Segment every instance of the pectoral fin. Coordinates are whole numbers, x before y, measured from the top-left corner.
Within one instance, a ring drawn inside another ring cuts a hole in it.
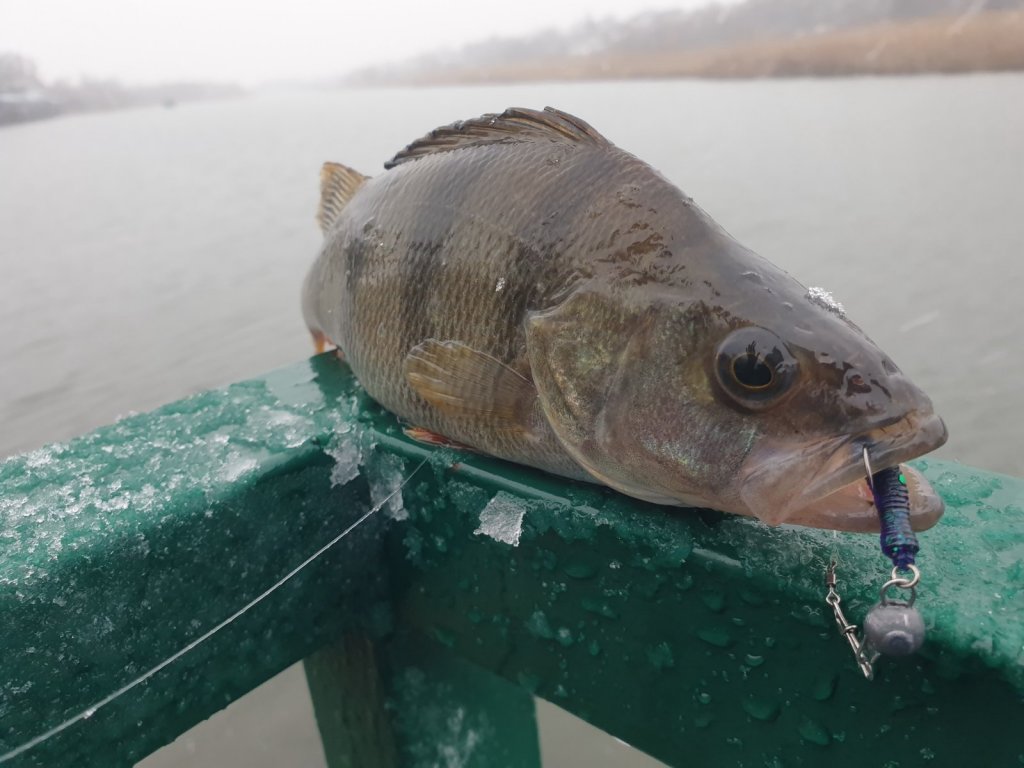
[[[427,340],[413,348],[406,357],[405,374],[409,385],[433,407],[453,417],[482,419],[496,430],[530,431],[529,425],[537,400],[537,392],[531,380],[488,354],[473,349],[458,341]]]

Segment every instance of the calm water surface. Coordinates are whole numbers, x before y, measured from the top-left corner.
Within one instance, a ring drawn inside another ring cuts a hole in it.
[[[1022,476],[1024,353],[1019,299],[1024,261],[1024,75],[743,82],[651,82],[277,94],[219,103],[72,117],[0,130],[0,456],[72,436],[126,414],[301,359],[311,351],[297,305],[300,282],[320,239],[314,220],[320,163],[332,158],[372,175],[397,149],[437,125],[514,105],[555,105],[584,117],[618,144],[650,162],[691,195],[736,237],[807,283],[831,289],[857,322],[933,397],[952,434],[942,456]]]

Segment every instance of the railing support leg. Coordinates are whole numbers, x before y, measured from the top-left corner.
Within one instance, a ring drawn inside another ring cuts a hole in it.
[[[389,703],[402,766],[418,768],[440,765],[458,765],[467,768],[540,768],[541,760],[534,699],[530,692],[461,658],[440,643],[417,634],[398,635],[388,643],[386,650],[389,670]]]
[[[372,640],[364,633],[350,633],[336,643],[320,649],[303,662],[328,768],[397,768],[395,742],[385,705],[385,697],[376,657],[376,648]]]
[[[541,761],[533,695],[528,692],[460,658],[440,644],[419,635],[397,637],[378,645],[364,634],[349,634],[339,642],[316,652],[303,662],[329,768],[417,768],[455,764],[469,768],[540,768]]]

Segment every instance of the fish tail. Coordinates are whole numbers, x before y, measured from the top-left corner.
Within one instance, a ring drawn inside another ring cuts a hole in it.
[[[321,324],[317,310],[319,294],[319,285],[320,261],[318,260],[308,274],[302,290],[302,308],[303,318],[312,338],[315,350],[318,355],[330,346],[337,346],[333,340],[326,333]]]
[[[322,166],[320,177],[320,189],[321,193],[317,216],[317,220],[325,237],[346,205],[367,180],[367,177],[341,164],[328,162]],[[322,276],[323,253],[307,275],[302,292],[302,308],[304,320],[312,336],[315,349],[318,355],[329,346],[338,346],[326,333],[320,320],[318,311],[323,285]]]

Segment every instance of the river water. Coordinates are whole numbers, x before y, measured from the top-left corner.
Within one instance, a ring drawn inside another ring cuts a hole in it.
[[[940,456],[1023,476],[1024,323],[1019,308],[1024,260],[1024,74],[951,77],[723,82],[679,81],[275,93],[232,101],[78,116],[5,128],[0,138],[0,455],[67,438],[126,414],[301,359],[312,351],[297,306],[299,285],[319,243],[315,215],[320,164],[335,159],[372,175],[396,150],[437,125],[514,105],[554,105],[582,116],[618,144],[648,161],[692,196],[736,237],[807,283],[831,289],[855,320],[932,396],[952,435]]]
[[[298,308],[299,285],[319,243],[314,218],[320,163],[332,158],[372,174],[400,147],[437,125],[514,105],[560,107],[584,117],[615,142],[652,163],[693,197],[734,235],[805,282],[833,290],[855,320],[932,396],[952,435],[941,456],[1023,476],[1024,325],[1019,308],[1024,256],[1024,75],[736,82],[644,82],[265,94],[243,100],[71,117],[0,130],[0,456],[81,433],[120,416],[304,358],[311,350]],[[150,758],[144,765],[256,764],[239,745],[249,745],[265,764],[324,765],[300,668],[294,668],[220,714]],[[550,763],[623,765],[646,759],[610,752],[580,760],[579,748],[620,749],[541,704],[542,746]]]

